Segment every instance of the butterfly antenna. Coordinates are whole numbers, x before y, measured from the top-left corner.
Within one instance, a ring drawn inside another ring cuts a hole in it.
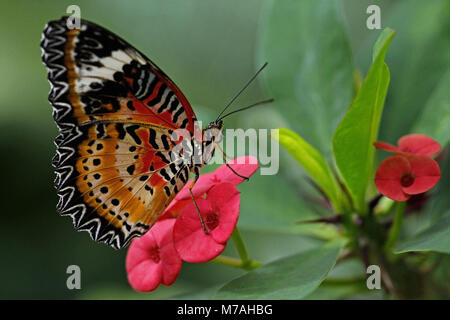
[[[240,95],[253,81],[258,75],[267,65],[269,63],[265,62],[260,68],[248,81],[244,86],[230,101],[224,108],[217,118],[216,121],[218,121],[221,116],[225,111]]]
[[[275,100],[272,98],[270,99],[264,100],[253,104],[236,110],[230,112],[217,119],[216,121],[221,120],[230,115],[244,110],[249,109],[256,106],[264,104],[273,102]]]

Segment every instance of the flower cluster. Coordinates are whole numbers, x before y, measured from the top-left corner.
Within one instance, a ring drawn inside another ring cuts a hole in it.
[[[407,201],[412,195],[424,193],[434,187],[440,179],[441,173],[438,163],[430,157],[440,151],[440,144],[431,138],[424,135],[416,134],[411,134],[402,137],[398,141],[398,147],[382,142],[374,142],[376,148],[395,153],[395,155],[387,158],[381,162],[376,172],[375,179],[375,184],[377,188],[382,194],[391,199],[397,201]]]
[[[129,282],[134,289],[143,292],[155,290],[161,283],[167,286],[172,284],[176,279],[181,269],[182,261],[194,263],[206,262],[218,256],[225,249],[226,243],[233,232],[238,220],[240,205],[240,196],[236,186],[244,180],[224,164],[214,172],[202,175],[195,184],[192,190],[195,200],[194,204],[189,190],[192,180],[180,191],[152,228],[141,238],[133,240],[128,251],[126,261],[126,268]],[[257,159],[253,157],[242,157],[234,160],[230,165],[233,170],[242,176],[249,177],[258,169]],[[195,203],[199,209],[202,219],[200,219]]]

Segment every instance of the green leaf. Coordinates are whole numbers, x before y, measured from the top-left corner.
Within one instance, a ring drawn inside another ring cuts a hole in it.
[[[372,176],[373,161],[375,149],[372,144],[377,139],[380,120],[387,91],[390,77],[388,68],[384,62],[385,55],[389,44],[395,32],[387,27],[381,34],[375,46],[374,51],[376,54],[372,65],[362,85],[343,120],[338,127],[333,138],[333,148],[337,165],[341,173],[345,183],[352,197],[356,210],[364,213],[367,209],[365,201],[366,191],[369,181]]]
[[[448,151],[444,158],[439,161],[439,164],[441,168],[441,178],[437,185],[433,189],[433,195],[430,200],[432,200],[427,204],[426,215],[426,221],[431,225],[435,223],[442,218],[445,214],[449,213],[450,209],[450,197],[448,196],[450,193],[450,155]]]
[[[450,47],[449,35],[450,9],[450,2],[446,0],[410,0],[406,1],[391,1],[392,5],[389,9],[382,9],[383,24],[391,27],[397,31],[395,43],[389,50],[388,62],[392,76],[391,88],[380,130],[380,140],[395,143],[397,139],[411,131],[416,122],[421,120],[422,115],[421,111],[427,103],[436,86],[446,71],[448,66]],[[435,114],[434,122],[438,120],[439,116]]]
[[[307,300],[341,300],[360,293],[367,292],[367,287],[364,283],[358,284],[360,283],[340,284],[335,284],[323,283],[320,287],[311,294],[304,299]]]
[[[395,144],[398,138],[410,132],[416,121],[420,119],[421,112],[439,80],[445,72],[448,66],[448,52],[450,52],[449,27],[450,2],[446,0],[405,0],[403,1],[377,1],[381,9],[381,17],[382,25],[390,27],[396,31],[395,43],[389,48],[389,53],[386,60],[392,76],[389,92],[389,97],[386,102],[380,127],[379,140]],[[343,1],[349,26],[348,30],[355,55],[355,65],[362,70],[365,74],[369,68],[372,60],[371,46],[376,40],[378,33],[365,27],[367,16],[362,14],[370,4],[374,4],[374,0],[360,0],[358,1]]]
[[[325,278],[335,264],[342,246],[344,242],[331,242],[321,247],[277,260],[259,268],[233,280],[220,289],[214,298],[217,299],[301,299],[308,295],[316,289]]]
[[[434,251],[446,253],[450,253],[450,216],[448,215],[442,218],[442,219],[432,226],[421,232],[417,235],[407,240],[401,242],[395,249],[395,253],[401,253],[413,251]]]
[[[431,96],[422,111],[419,119],[415,124],[411,132],[416,133],[421,133],[429,136],[440,142],[443,148],[449,142],[450,138],[450,68],[448,68],[446,72],[439,81],[437,88],[435,88]]]
[[[307,139],[313,145],[327,158],[331,158],[331,147],[330,142],[333,132],[349,105],[353,96],[353,81],[352,54],[345,29],[345,21],[341,12],[341,5],[339,1],[329,0],[324,1],[308,0],[286,0],[282,1],[269,1],[263,16],[262,33],[258,55],[259,62],[269,61],[269,66],[263,73],[268,90],[276,102],[277,108],[285,118],[291,128]]]
[[[286,149],[308,173],[313,181],[314,181],[327,196],[334,208],[335,212],[342,213],[343,206],[342,203],[345,199],[343,195],[340,195],[340,190],[337,182],[330,168],[322,155],[312,146],[294,132],[288,129],[280,128],[279,131],[278,137],[273,135],[272,138],[278,140]]]

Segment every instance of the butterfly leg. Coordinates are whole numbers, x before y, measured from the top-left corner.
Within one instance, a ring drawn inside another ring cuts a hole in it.
[[[241,175],[238,173],[226,162],[225,153],[223,153],[223,159],[226,165],[234,174],[247,181],[249,180],[249,177],[248,177]]]
[[[226,165],[226,166],[235,174],[241,178],[247,181],[249,180],[249,177],[248,177],[241,175],[234,170],[227,162]]]
[[[205,234],[209,234],[208,229],[207,231],[205,223],[201,215],[201,213],[197,204],[194,196],[192,190],[195,184],[199,178],[199,174],[196,171],[194,180],[191,184],[189,188],[189,191],[195,207],[199,216],[203,230],[204,230]]]
[[[241,175],[238,173],[228,164],[227,159],[232,159],[232,158],[228,156],[220,146],[219,144],[216,144],[216,148],[217,148],[221,151],[223,159],[224,162],[229,169],[235,174],[241,178],[248,181],[249,179],[250,178],[242,175]]]

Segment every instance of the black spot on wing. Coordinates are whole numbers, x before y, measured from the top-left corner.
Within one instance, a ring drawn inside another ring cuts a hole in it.
[[[131,100],[127,101],[127,104],[126,104],[129,110],[130,109],[131,111],[135,111],[135,109],[133,105],[133,101]]]
[[[151,100],[146,104],[151,107],[154,106],[160,102],[165,91],[167,87],[167,86],[164,82],[159,88],[156,97]]]
[[[149,142],[154,149],[159,149],[159,147],[157,143],[156,142],[156,134],[157,136],[156,130],[150,128],[149,131]]]
[[[173,115],[173,119],[172,119],[175,124],[178,120],[178,118],[184,111],[185,110],[181,107],[180,107],[177,112]]]
[[[168,136],[164,134],[162,135],[161,136],[161,140],[163,144],[163,146],[165,150],[169,150],[170,148],[169,142],[168,140]]]
[[[171,194],[170,189],[168,186],[164,186],[164,190],[166,193],[167,197],[170,197]]]
[[[187,127],[189,120],[188,122],[188,118],[185,118],[182,122],[180,126],[180,128],[184,129],[185,128]]]
[[[131,165],[129,166],[128,166],[126,170],[127,170],[127,172],[131,175],[133,175],[135,169],[135,165]]]
[[[161,152],[159,151],[155,153],[155,156],[157,156],[165,163],[170,163],[170,160]]]
[[[168,174],[165,168],[162,168],[160,171],[160,175],[167,181],[169,181],[171,178]]]
[[[138,125],[130,125],[126,127],[126,129],[127,133],[132,137],[136,144],[140,145],[142,142],[142,141],[138,135],[136,134],[136,130],[141,127]]]
[[[118,133],[118,137],[121,141],[122,140],[125,138],[126,133],[124,129],[124,125],[121,123],[116,123],[115,127]]]
[[[173,91],[170,91],[166,97],[164,102],[157,111],[159,113],[163,112],[168,106],[171,98],[172,98],[174,94]]]

